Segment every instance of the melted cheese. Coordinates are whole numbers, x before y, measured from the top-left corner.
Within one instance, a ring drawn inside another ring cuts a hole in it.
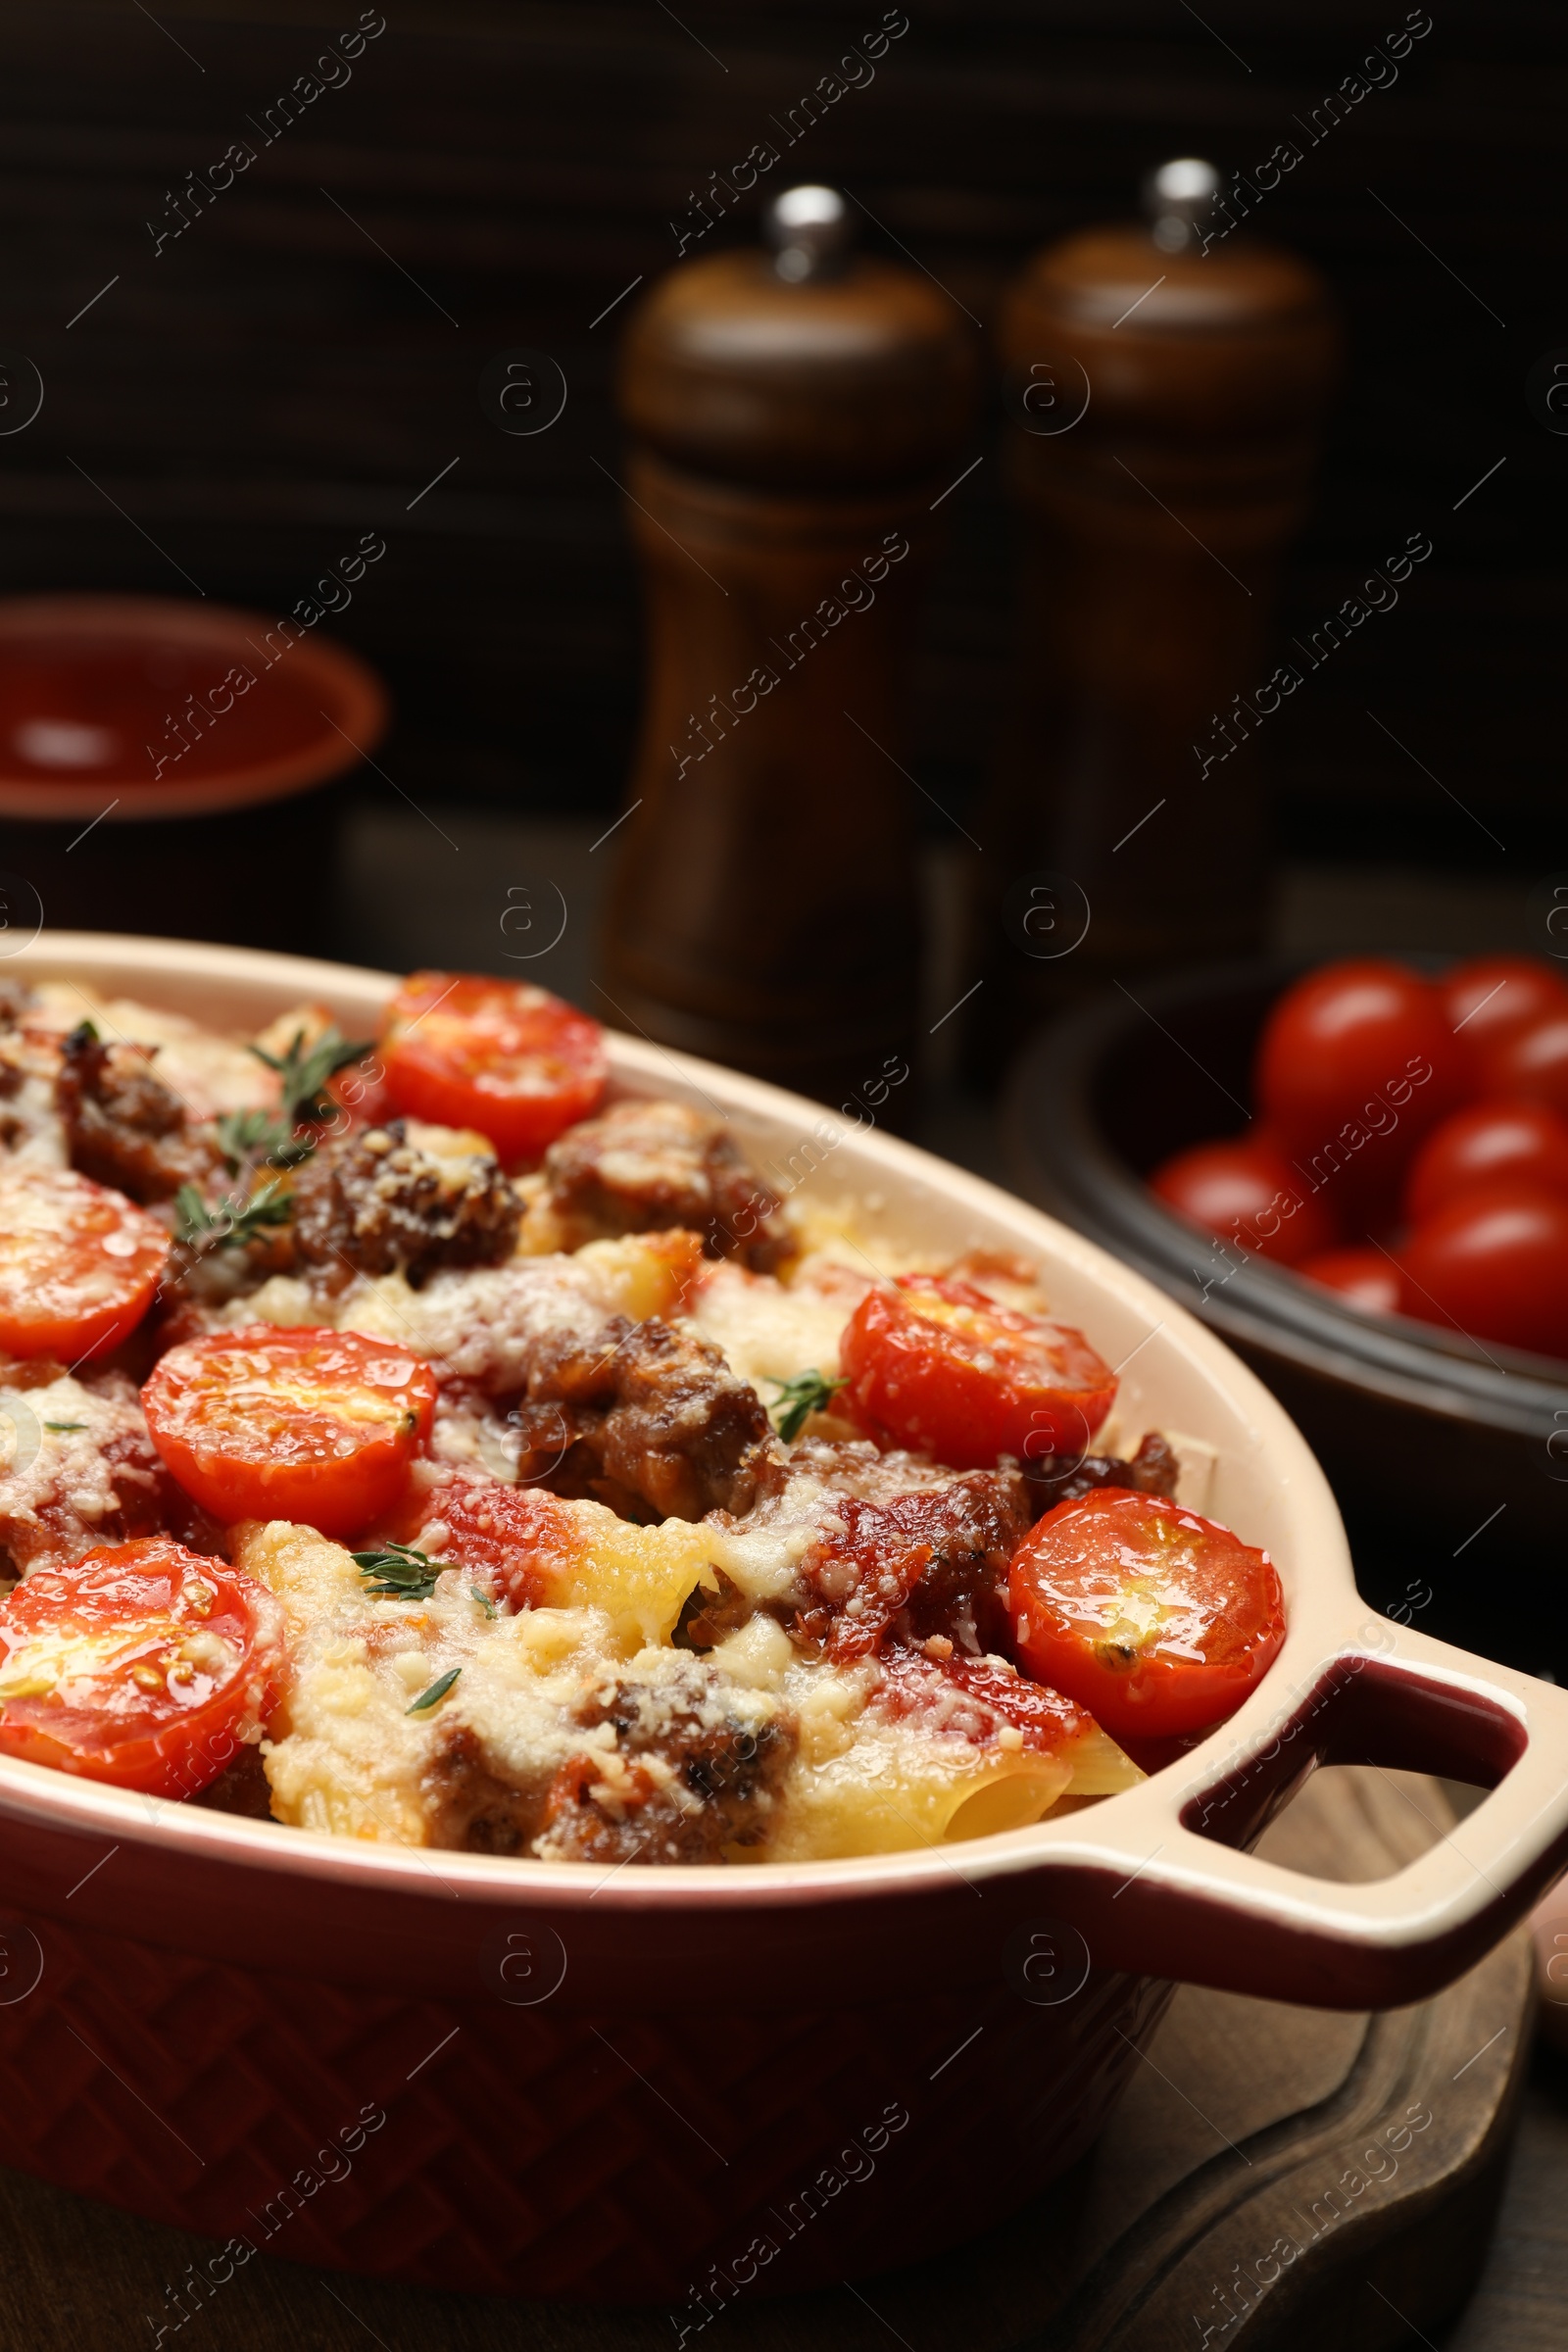
[[[562,1501],[557,1507],[576,1539],[544,1563],[549,1580],[545,1604],[517,1616],[487,1611],[460,1571],[442,1572],[428,1600],[373,1596],[348,1550],[311,1530],[283,1521],[237,1530],[235,1560],[278,1595],[287,1621],[291,1674],[265,1761],[277,1817],[302,1826],[399,1843],[429,1843],[442,1793],[438,1766],[455,1727],[470,1737],[492,1771],[523,1787],[541,1788],[571,1755],[615,1742],[612,1726],[582,1730],[576,1712],[596,1685],[630,1661],[649,1677],[679,1668],[679,1654],[665,1647],[685,1599],[704,1576],[711,1582],[710,1530],[684,1522],[638,1528],[592,1501]],[[410,1715],[413,1701],[455,1667],[459,1678],[435,1708]],[[444,1534],[437,1520],[424,1533],[433,1547]]]
[[[287,1823],[381,1842],[426,1845],[433,1826],[433,1792],[426,1780],[457,1724],[496,1743],[516,1769],[546,1779],[583,1743],[565,1709],[582,1677],[569,1671],[579,1652],[587,1672],[597,1671],[613,1648],[607,1621],[575,1610],[565,1648],[539,1641],[541,1612],[517,1618],[489,1617],[456,1572],[445,1573],[427,1601],[373,1598],[348,1551],[309,1529],[276,1521],[236,1531],[236,1563],[270,1588],[284,1607],[290,1664],[284,1698],[263,1751],[275,1816]],[[414,1700],[455,1667],[459,1678],[438,1705],[411,1715]]]
[[[185,1017],[127,999],[105,999],[79,984],[67,981],[43,981],[37,986],[37,1006],[28,1008],[27,1027],[54,1027],[64,1035],[88,1018],[106,1043],[133,1043],[158,1047],[153,1072],[184,1104],[193,1120],[208,1120],[226,1110],[248,1107],[275,1108],[278,1099],[278,1079],[245,1045],[201,1027]]]
[[[227,1302],[217,1319],[232,1328],[259,1321],[285,1325],[321,1324],[398,1343],[428,1360],[441,1376],[503,1396],[522,1388],[530,1352],[546,1333],[590,1337],[613,1314],[635,1321],[679,1311],[691,1260],[691,1250],[670,1247],[668,1236],[651,1235],[592,1244],[572,1255],[517,1256],[500,1266],[441,1270],[416,1291],[400,1275],[357,1278],[337,1297],[325,1296],[295,1276],[275,1276],[256,1291]]]
[[[1006,1726],[985,1740],[944,1735],[940,1717],[886,1719],[875,1708],[876,1671],[869,1663],[843,1671],[801,1661],[782,1679],[782,1695],[796,1707],[801,1742],[783,1788],[780,1818],[768,1847],[769,1860],[807,1860],[906,1850],[1021,1828],[1039,1820],[1062,1799],[1111,1793],[1135,1785],[1144,1775],[1098,1727],[1051,1751],[1027,1746]]]
[[[787,1382],[809,1370],[837,1373],[842,1331],[870,1282],[829,1262],[789,1287],[726,1261],[704,1267],[690,1320],[703,1337],[718,1347],[732,1369],[767,1398],[771,1384]]]

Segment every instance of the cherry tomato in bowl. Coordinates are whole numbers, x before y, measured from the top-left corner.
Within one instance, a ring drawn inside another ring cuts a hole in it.
[[[1080,1331],[1004,1305],[965,1282],[910,1274],[866,1294],[846,1327],[840,1343],[845,1400],[879,1442],[925,1451],[955,1468],[990,1467],[1003,1452],[1027,1459],[1084,1451],[1115,1399],[1115,1377]]]
[[[1265,1552],[1246,1544],[1226,1528],[1160,1496],[1102,1487],[1043,1516],[1013,1556],[1007,1578],[1018,1659],[1028,1672],[1088,1710],[1117,1741],[1157,1741],[1200,1733],[1233,1713],[1270,1666],[1286,1634],[1281,1581]]]
[[[1156,1197],[1189,1224],[1280,1264],[1293,1265],[1304,1256],[1330,1249],[1337,1237],[1326,1207],[1273,1138],[1260,1129],[1241,1137],[1194,1147],[1167,1159],[1148,1180]]]
[[[1523,1180],[1568,1196],[1568,1120],[1543,1102],[1488,1101],[1455,1112],[1425,1139],[1412,1164],[1403,1196],[1408,1222],[1419,1224],[1451,1200],[1498,1180]]]
[[[1540,1102],[1568,1118],[1568,1007],[1547,1014],[1488,1044],[1479,1057],[1478,1083],[1488,1096]]]
[[[1522,1181],[1497,1180],[1449,1200],[1413,1230],[1399,1251],[1404,1313],[1470,1337],[1549,1355],[1568,1356],[1568,1197]]]
[[[1302,1279],[1339,1294],[1347,1303],[1368,1314],[1392,1314],[1403,1311],[1403,1288],[1398,1266],[1390,1255],[1372,1246],[1331,1250],[1299,1262],[1294,1270]]]
[[[1353,1223],[1348,1205],[1391,1200],[1419,1139],[1456,1103],[1463,1087],[1462,1057],[1437,991],[1411,970],[1385,958],[1353,958],[1326,965],[1298,981],[1274,1004],[1255,1056],[1254,1089],[1259,1113],[1314,1183],[1331,1184],[1348,1204],[1343,1222]]]
[[[565,1129],[600,1107],[609,1069],[601,1025],[541,987],[499,979],[420,970],[406,980],[389,1008],[379,1050],[387,1095],[397,1110],[433,1123],[475,1130],[488,1137],[508,1165],[536,1157]]]
[[[1568,1014],[1568,982],[1546,961],[1523,956],[1494,955],[1468,958],[1453,966],[1437,985],[1446,1017],[1468,1066],[1474,1086],[1492,1092],[1491,1065],[1495,1053],[1508,1039],[1556,1015]]]
[[[169,1231],[125,1197],[74,1171],[10,1167],[0,1176],[0,1349],[19,1357],[52,1356],[71,1364],[113,1348],[129,1335],[152,1303],[168,1256]]]
[[[284,1655],[281,1606],[262,1584],[224,1561],[195,1554],[165,1536],[95,1549],[70,1567],[36,1566],[0,1606],[0,1752],[164,1797],[191,1796],[216,1780],[245,1741],[256,1738],[274,1703]]]
[[[334,1538],[355,1533],[388,1508],[404,1485],[408,1467],[430,1426],[437,1388],[429,1366],[403,1348],[351,1332],[257,1325],[212,1334],[174,1348],[162,1357],[141,1393],[148,1425],[161,1456],[184,1492],[220,1521],[283,1519],[306,1523]]]

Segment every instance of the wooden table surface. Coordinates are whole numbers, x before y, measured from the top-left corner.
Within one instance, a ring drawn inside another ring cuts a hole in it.
[[[1568,2334],[1568,2062],[1539,2048],[1527,2088],[1504,2199],[1484,2277],[1468,2307],[1446,2340],[1446,2352],[1559,2352]]]

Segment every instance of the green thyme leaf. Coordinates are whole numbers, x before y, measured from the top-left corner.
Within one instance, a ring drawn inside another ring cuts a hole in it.
[[[375,1580],[367,1588],[372,1596],[425,1601],[433,1595],[437,1578],[449,1564],[432,1560],[420,1549],[391,1543],[384,1546],[351,1554],[362,1575]]]
[[[780,1392],[769,1411],[775,1415],[778,1434],[785,1443],[794,1443],[809,1414],[827,1410],[836,1392],[847,1384],[845,1377],[828,1375],[812,1368],[787,1381],[774,1379],[769,1383]]]
[[[175,1196],[175,1239],[201,1251],[225,1247],[244,1247],[266,1229],[286,1224],[292,1216],[292,1202],[281,1185],[271,1180],[246,1201],[235,1197],[211,1206],[203,1201],[194,1183],[181,1184]]]
[[[265,1157],[269,1147],[282,1137],[281,1123],[269,1112],[255,1108],[244,1108],[220,1114],[217,1123],[219,1139],[231,1174],[237,1173],[240,1165],[247,1157]]]
[[[256,1044],[248,1049],[279,1076],[282,1120],[289,1131],[302,1122],[330,1117],[332,1105],[321,1097],[326,1081],[339,1070],[363,1058],[372,1050],[373,1041],[346,1041],[334,1025],[327,1028],[314,1046],[306,1050],[304,1029],[299,1030],[283,1056],[275,1056]]]
[[[194,1183],[187,1182],[180,1185],[175,1196],[176,1220],[175,1233],[177,1240],[191,1246],[213,1234],[218,1222],[209,1212]]]
[[[406,1714],[427,1711],[435,1707],[454,1686],[463,1670],[461,1666],[450,1669],[439,1677],[406,1709]]]
[[[469,1594],[481,1608],[487,1618],[494,1618],[497,1613],[496,1605],[493,1599],[479,1589],[470,1585],[468,1589]]]
[[[279,1169],[297,1166],[316,1151],[316,1139],[308,1134],[293,1134],[284,1121],[261,1109],[249,1108],[220,1114],[217,1122],[220,1143],[231,1174],[237,1174],[245,1161],[261,1161]]]
[[[59,1433],[77,1432],[85,1430],[88,1425],[77,1421],[46,1421],[43,1426],[48,1430]]]

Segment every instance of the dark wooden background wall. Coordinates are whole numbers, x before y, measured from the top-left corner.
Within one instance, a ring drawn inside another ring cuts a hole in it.
[[[679,20],[657,0],[385,0],[387,30],[158,259],[147,226],[191,167],[203,172],[360,12],[290,4],[10,4],[0,19],[0,204],[4,219],[2,350],[31,356],[47,386],[37,421],[0,441],[0,589],[109,587],[207,594],[282,612],[368,527],[390,544],[339,626],[390,675],[401,716],[387,766],[419,792],[556,809],[613,808],[626,762],[639,664],[636,587],[611,474],[620,469],[609,388],[621,308],[591,323],[628,282],[668,267],[689,190],[729,166],[882,15],[881,0],[680,1]],[[1311,528],[1290,567],[1286,628],[1310,627],[1414,529],[1436,547],[1396,612],[1374,619],[1289,707],[1270,743],[1283,845],[1298,854],[1536,868],[1561,806],[1563,567],[1568,451],[1527,413],[1523,379],[1540,353],[1568,341],[1564,152],[1568,48],[1559,6],[1432,4],[1433,31],[1269,199],[1258,227],[1310,253],[1337,286],[1349,321],[1350,366]],[[1141,172],[1168,153],[1195,150],[1248,171],[1406,14],[1401,0],[1204,0],[1202,20],[1180,0],[908,0],[909,32],[791,154],[792,175],[840,179],[984,322],[1020,256],[1070,225],[1128,211]],[[955,498],[954,538],[935,595],[913,740],[921,772],[960,797],[980,780],[1003,692],[1008,626],[1007,521],[992,461]],[[538,438],[508,438],[481,414],[476,380],[492,353],[520,344],[553,354],[570,384],[565,415]],[[1445,786],[1482,811],[1509,860],[1367,719],[1368,704]],[[739,212],[711,244],[752,232]]]

